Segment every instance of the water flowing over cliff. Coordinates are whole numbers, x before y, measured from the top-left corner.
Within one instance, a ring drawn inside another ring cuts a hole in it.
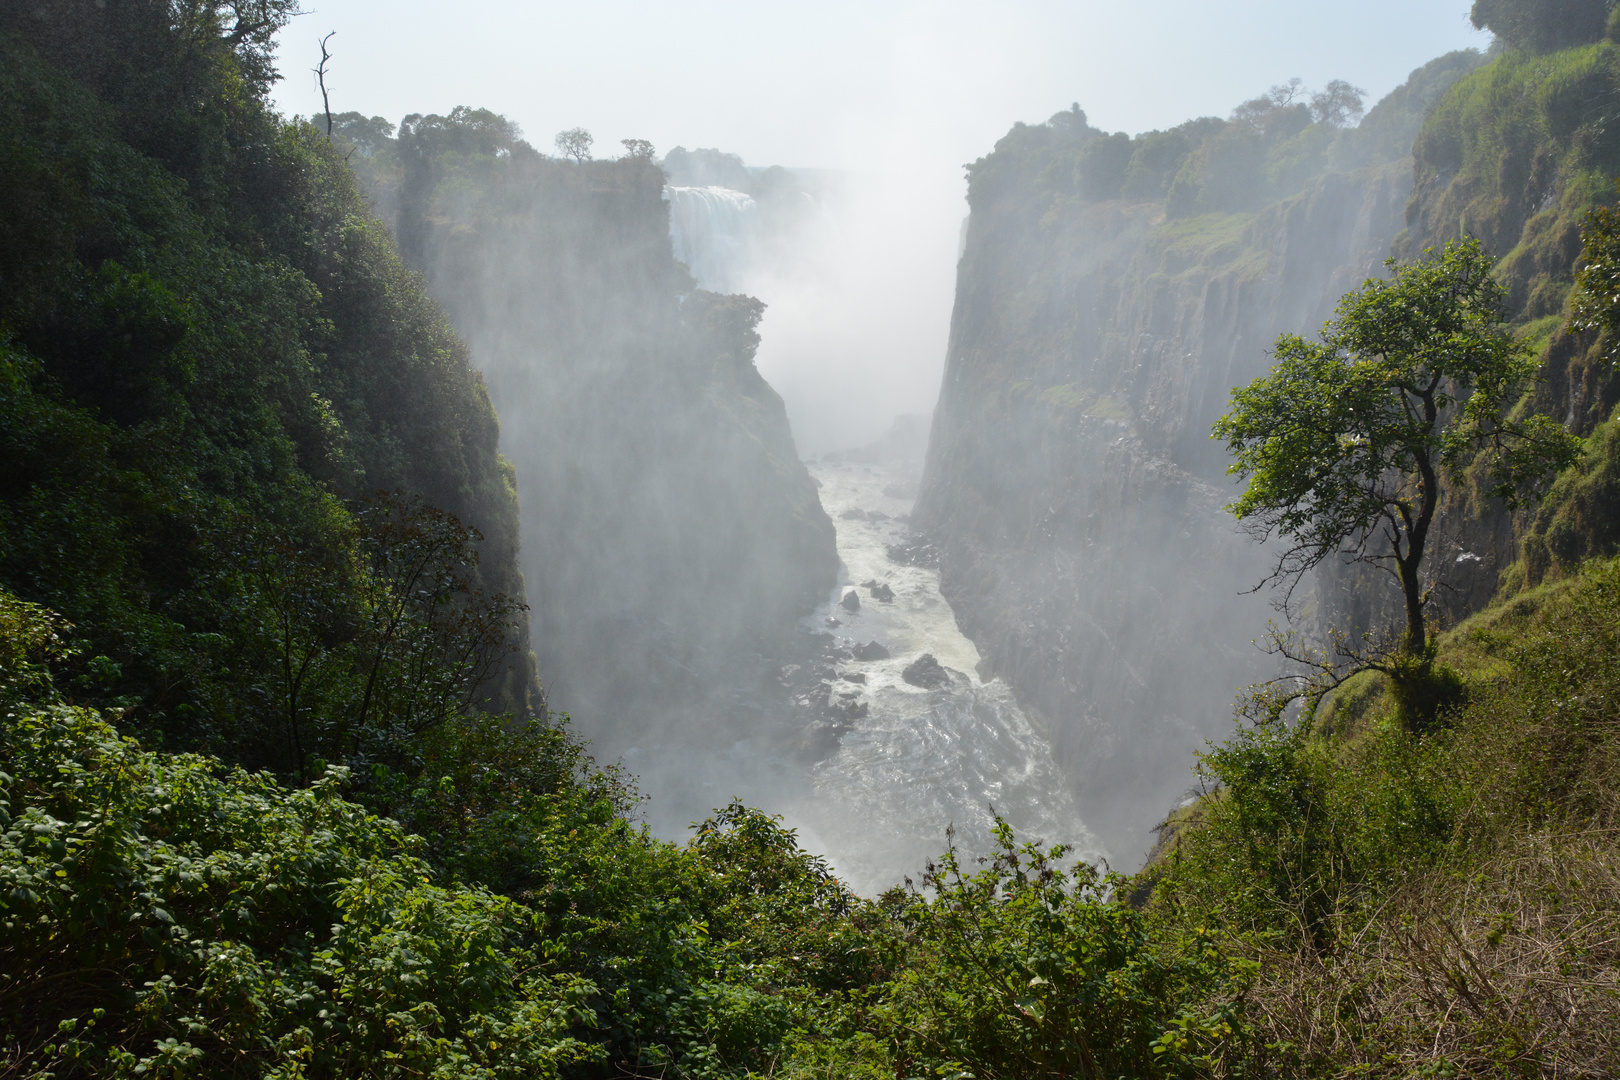
[[[1341,130],[1280,95],[1250,103],[1229,121],[1204,120],[1132,140],[1091,130],[1077,108],[1037,128],[1018,127],[970,171],[970,209],[942,391],[933,428],[916,524],[940,552],[945,594],[985,657],[985,671],[1006,677],[1024,707],[1048,729],[1086,820],[1121,862],[1146,850],[1149,826],[1189,788],[1192,753],[1231,724],[1228,691],[1273,673],[1268,660],[1252,643],[1274,613],[1253,589],[1266,574],[1269,552],[1240,534],[1222,507],[1232,496],[1222,451],[1207,436],[1233,388],[1266,371],[1270,345],[1281,332],[1315,332],[1342,293],[1379,269],[1401,227],[1412,174],[1409,160],[1381,149],[1393,129],[1409,141],[1430,102],[1477,59],[1464,56],[1416,71],[1399,108],[1374,109],[1360,129]],[[1281,163],[1296,161],[1311,146],[1316,172],[1289,190]]]
[[[750,227],[755,219],[757,207],[754,199],[744,192],[718,186],[688,187],[671,185],[664,189],[670,208],[670,229],[675,258],[683,263],[704,288],[718,292],[735,292],[746,267],[752,239]]]

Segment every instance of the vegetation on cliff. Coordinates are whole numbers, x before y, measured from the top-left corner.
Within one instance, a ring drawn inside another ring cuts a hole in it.
[[[684,846],[657,841],[633,821],[637,796],[617,774],[596,769],[564,728],[525,716],[513,483],[479,379],[323,134],[265,109],[267,40],[287,5],[130,3],[37,5],[0,13],[0,932],[0,1076],[947,1077],[1608,1075],[1620,1068],[1615,716],[1620,713],[1620,561],[1613,560],[1614,475],[1612,217],[1558,201],[1553,226],[1581,215],[1588,240],[1577,326],[1541,332],[1548,378],[1524,404],[1557,399],[1588,447],[1528,521],[1514,594],[1436,638],[1437,660],[1460,674],[1459,699],[1417,731],[1378,672],[1345,683],[1309,715],[1245,727],[1203,757],[1204,797],[1170,821],[1156,861],[1135,881],[1109,877],[1005,831],[983,858],[949,849],[919,882],[871,900],[854,896],[780,824],[737,804],[716,811]],[[656,214],[649,164],[530,160],[499,116],[413,117],[432,182],[398,186],[422,252],[457,243],[435,221],[511,223],[519,206],[538,235],[614,184],[635,213]],[[1457,192],[1421,191],[1414,219],[1514,178],[1483,163],[1521,137],[1552,154],[1566,195],[1603,159],[1597,127],[1552,132],[1536,80],[1607,69],[1610,45],[1590,43],[1532,64],[1511,52],[1458,86],[1430,121],[1419,158],[1460,132]],[[691,387],[734,410],[768,402],[750,374],[757,304],[687,292],[672,293]],[[1085,165],[1056,154],[1045,206],[1125,189],[1139,150],[1093,134]],[[1562,319],[1576,255],[1560,268],[1529,216],[1499,280]],[[558,177],[549,209],[504,180],[523,169]],[[1530,136],[1476,105],[1504,82]],[[1116,424],[1120,406],[1072,392],[1050,402]],[[736,424],[771,456],[785,452],[757,416]],[[1153,174],[1165,200],[1193,156]],[[1297,106],[1269,97],[1265,115],[1296,124]],[[1069,114],[1027,145],[1059,147]],[[1507,219],[1520,194],[1498,186]]]
[[[1331,171],[1346,171],[1404,160],[1428,111],[1454,81],[1482,61],[1478,53],[1462,50],[1429,62],[1363,115],[1364,92],[1336,79],[1312,94],[1296,78],[1238,106],[1227,119],[1203,116],[1170,129],[1131,136],[1094,129],[1078,103],[1038,125],[1016,124],[988,155],[968,166],[969,200],[977,208],[999,199],[1031,200],[1044,213],[1069,204],[1121,199],[1133,202],[1162,202],[1170,217],[1181,218],[1214,213],[1251,212],[1299,192],[1309,180]]]
[[[1405,629],[1375,628],[1367,645],[1349,645],[1341,635],[1330,665],[1343,662],[1385,670],[1408,697],[1431,676],[1431,534],[1445,494],[1443,480],[1473,468],[1487,494],[1512,506],[1579,457],[1581,441],[1547,416],[1515,410],[1539,364],[1529,348],[1505,328],[1504,289],[1493,276],[1494,260],[1469,238],[1408,267],[1389,262],[1390,279],[1371,279],[1345,297],[1316,342],[1291,333],[1278,338],[1273,354],[1278,362],[1269,374],[1233,391],[1231,411],[1214,425],[1214,437],[1227,443],[1234,460],[1228,472],[1246,481],[1244,492],[1229,508],[1256,540],[1283,539],[1271,578],[1290,597],[1303,578],[1330,557],[1384,569],[1395,579],[1401,592]],[[1413,720],[1432,720],[1432,703]]]
[[[0,586],[68,616],[80,647],[70,679],[76,701],[122,710],[122,727],[178,748],[212,748],[290,774],[305,769],[309,753],[340,761],[367,755],[355,738],[288,738],[302,710],[344,712],[373,730],[420,723],[367,692],[409,649],[378,622],[390,604],[417,630],[416,659],[446,660],[463,645],[462,685],[440,689],[500,710],[529,710],[534,687],[526,652],[512,476],[496,452],[497,422],[465,350],[407,273],[333,148],[309,126],[281,121],[264,106],[264,51],[287,6],[130,4],[8,6],[0,22]],[[484,624],[454,644],[394,573],[415,544],[456,610]],[[428,553],[415,528],[442,533]],[[253,11],[270,21],[239,33]]]

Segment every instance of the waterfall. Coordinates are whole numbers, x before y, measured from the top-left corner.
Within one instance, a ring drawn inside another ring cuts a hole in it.
[[[665,196],[670,205],[670,229],[675,257],[687,266],[702,288],[722,293],[737,291],[749,259],[753,225],[757,207],[754,199],[744,192],[717,186],[690,187],[666,186]]]

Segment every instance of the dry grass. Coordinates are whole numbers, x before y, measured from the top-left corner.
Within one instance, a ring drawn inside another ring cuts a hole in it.
[[[1344,935],[1325,951],[1290,943],[1248,950],[1261,972],[1247,996],[1247,1012],[1268,1059],[1280,1075],[1390,1076],[1529,1076],[1555,1078],[1613,1077],[1620,1073],[1620,836],[1608,831],[1526,834],[1470,872],[1425,873],[1401,887],[1360,927],[1339,926]]]

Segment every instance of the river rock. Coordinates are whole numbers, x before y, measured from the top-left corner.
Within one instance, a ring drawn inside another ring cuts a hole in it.
[[[858,612],[860,608],[860,601],[857,593],[853,589],[846,593],[840,602],[841,606],[850,613]]]
[[[907,683],[927,689],[935,689],[950,685],[952,679],[949,671],[941,665],[932,654],[925,653],[906,667],[902,672],[902,678]]]
[[[846,672],[839,677],[844,681],[864,685],[867,681],[867,676],[863,673]]]
[[[895,594],[892,589],[887,583],[873,585],[869,590],[871,596],[875,599],[885,603],[891,603],[894,599]]]
[[[891,658],[891,654],[888,649],[875,641],[871,641],[863,645],[857,645],[851,650],[852,658],[867,662]]]
[[[839,516],[841,520],[867,520],[868,516],[866,512],[858,508],[853,508],[843,511]]]
[[[826,712],[831,719],[849,721],[866,718],[869,713],[868,703],[849,698],[829,699],[826,706]]]

